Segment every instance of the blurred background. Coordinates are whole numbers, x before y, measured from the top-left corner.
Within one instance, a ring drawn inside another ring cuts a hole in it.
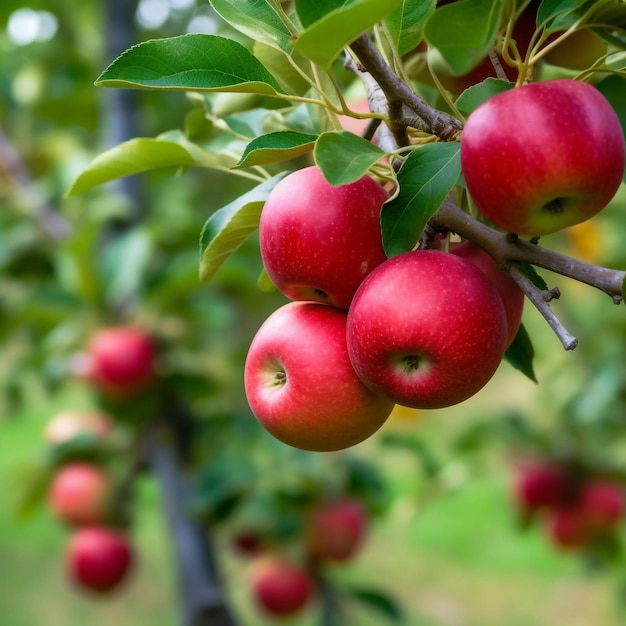
[[[93,395],[71,375],[71,358],[94,328],[110,321],[110,312],[132,303],[134,321],[156,329],[174,347],[169,356],[172,371],[182,372],[198,422],[192,466],[198,478],[194,512],[210,527],[226,592],[242,626],[274,623],[253,607],[245,581],[247,558],[232,548],[233,529],[277,515],[274,502],[260,513],[258,494],[306,494],[312,482],[335,485],[359,481],[373,515],[368,541],[355,559],[329,573],[339,587],[377,589],[381,595],[364,601],[354,594],[347,624],[378,625],[394,619],[386,601],[402,606],[409,626],[554,626],[622,625],[626,574],[621,552],[621,527],[609,551],[566,551],[553,544],[541,523],[523,525],[511,490],[518,462],[527,456],[572,455],[587,467],[623,478],[626,473],[623,453],[626,431],[625,311],[592,288],[543,272],[546,281],[562,290],[553,308],[580,343],[573,353],[566,353],[538,313],[527,303],[523,321],[534,343],[536,384],[505,362],[483,392],[455,408],[425,412],[398,409],[377,435],[345,454],[293,453],[270,439],[250,417],[243,393],[242,367],[247,347],[261,321],[284,301],[279,294],[261,292],[256,283],[262,269],[254,237],[231,258],[208,286],[198,282],[198,238],[207,216],[242,193],[242,181],[207,170],[154,171],[69,198],[65,194],[81,169],[103,150],[135,136],[150,137],[192,123],[192,106],[185,94],[119,91],[96,88],[93,81],[120,52],[139,41],[191,32],[232,34],[204,2],[189,0],[139,0],[18,2],[5,0],[0,8],[0,527],[0,610],[2,626],[64,626],[77,623],[166,626],[177,624],[178,604],[175,561],[160,486],[148,471],[140,475],[134,488],[132,529],[139,559],[130,581],[121,591],[103,599],[83,594],[66,580],[63,558],[67,531],[41,504],[40,476],[50,456],[42,433],[52,416],[65,409],[92,407]],[[545,238],[544,245],[607,267],[626,268],[622,236],[626,222],[626,195],[623,188],[608,208],[591,222]],[[248,510],[231,516],[232,493],[246,480],[254,493]],[[314,607],[292,622],[299,625],[319,623]]]

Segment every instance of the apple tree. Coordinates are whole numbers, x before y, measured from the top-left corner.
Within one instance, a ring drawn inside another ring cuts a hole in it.
[[[481,392],[504,361],[535,380],[534,339],[522,321],[523,307],[534,306],[565,350],[574,350],[580,341],[552,309],[561,292],[542,275],[548,272],[606,294],[606,308],[624,303],[626,270],[605,267],[556,249],[554,236],[617,206],[624,179],[626,7],[620,1],[402,0],[305,1],[209,0],[218,31],[150,39],[128,47],[95,80],[97,86],[186,103],[177,129],[125,140],[93,159],[72,182],[68,195],[78,198],[104,184],[142,173],[191,179],[192,168],[210,180],[193,212],[203,217],[192,247],[179,247],[176,236],[188,243],[190,220],[181,227],[173,214],[158,223],[147,209],[136,223],[77,230],[64,251],[66,280],[81,287],[82,309],[91,319],[69,338],[57,333],[73,373],[128,436],[108,438],[87,431],[55,443],[50,462],[55,469],[113,458],[128,461],[105,513],[98,498],[88,513],[119,527],[128,521],[127,496],[134,477],[148,464],[166,487],[166,510],[180,562],[187,623],[232,624],[216,575],[206,534],[184,512],[191,502],[196,520],[210,528],[226,528],[241,551],[254,558],[251,577],[257,602],[271,615],[294,615],[318,596],[322,624],[342,623],[338,603],[346,590],[333,586],[326,560],[347,558],[367,519],[385,511],[384,486],[374,468],[351,455],[351,448],[377,433],[397,405],[426,410],[456,405]],[[457,453],[497,442],[517,447],[524,458],[515,495],[525,522],[548,516],[556,544],[611,556],[621,541],[624,470],[604,452],[606,442],[623,435],[624,381],[609,375],[611,402],[594,406],[585,390],[566,407],[559,428],[573,443],[562,450],[552,434],[517,415],[458,432]],[[242,258],[255,259],[236,295],[244,310],[206,302],[196,283],[211,287]],[[254,336],[244,350],[220,363],[229,376],[207,381],[213,341],[228,344],[237,332],[222,319],[233,315]],[[99,357],[90,338],[103,326],[131,332],[148,329],[152,344],[134,362],[126,336]],[[397,621],[402,618],[392,601],[374,589],[350,589],[349,594]],[[269,548],[296,540],[304,546],[305,561],[282,561]],[[349,537],[326,555],[315,536],[317,523],[326,537]],[[118,547],[119,558],[103,571],[123,574],[129,552]],[[359,505],[321,516],[319,510],[356,498]],[[92,244],[102,235],[106,244],[103,263],[91,256]],[[414,448],[432,476],[439,466],[418,446]],[[283,476],[275,464],[289,461],[299,467],[295,476]],[[194,490],[180,473],[181,461],[194,469]],[[111,580],[93,579],[88,567],[76,575],[104,588]],[[600,416],[593,426],[579,417],[591,406]],[[612,354],[610,372],[620,371],[622,354]],[[607,375],[600,373],[593,384],[606,390]],[[226,202],[211,186],[228,189]],[[246,454],[259,441],[260,456]],[[275,591],[289,580],[289,594]],[[309,454],[342,450],[341,456]],[[251,410],[265,430],[248,419]],[[193,559],[183,548],[196,545]],[[271,490],[261,478],[273,476]]]

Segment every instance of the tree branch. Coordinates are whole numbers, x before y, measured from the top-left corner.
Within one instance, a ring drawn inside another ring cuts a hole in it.
[[[403,123],[401,113],[405,106],[415,113],[423,124],[422,130],[426,130],[445,141],[455,141],[462,127],[461,122],[449,114],[437,110],[429,105],[395,74],[376,49],[368,34],[364,34],[352,43],[350,47],[364,67],[369,72],[385,94],[389,105],[390,114],[395,109],[398,113],[398,117],[390,119],[392,128],[394,123]]]

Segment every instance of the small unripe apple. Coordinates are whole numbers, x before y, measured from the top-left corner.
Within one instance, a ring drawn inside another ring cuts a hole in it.
[[[89,362],[89,380],[104,393],[119,397],[129,396],[143,391],[153,382],[155,375],[156,353],[154,342],[150,336],[141,329],[130,327],[111,327],[98,330],[91,339],[87,351]]]
[[[362,545],[367,531],[368,521],[368,515],[363,505],[357,498],[344,497],[318,504],[307,515],[305,534],[305,540],[309,553],[317,559],[344,562],[354,557]]]
[[[503,271],[489,254],[481,248],[470,241],[466,241],[452,248],[451,253],[469,261],[482,271],[487,279],[495,288],[502,300],[507,319],[507,347],[512,343],[518,331],[521,322],[525,300],[524,293],[510,275]]]
[[[113,424],[110,418],[106,415],[98,411],[82,410],[64,410],[54,415],[47,423],[44,432],[44,438],[46,442],[55,445],[61,444],[81,434],[87,434],[91,435],[97,439],[103,439],[109,436],[113,428]]]
[[[501,298],[479,269],[471,263],[455,255],[435,250],[419,250],[405,253],[390,259],[376,268],[359,287],[348,313],[347,340],[350,358],[357,373],[367,386],[378,393],[387,395],[396,403],[415,408],[440,408],[459,403],[473,395],[489,381],[499,366],[505,350],[508,330],[505,312]]]
[[[258,558],[251,566],[249,572],[249,581],[253,599],[257,605],[266,613],[274,617],[292,617],[304,609],[314,596],[315,592],[315,585],[312,577],[306,568],[281,556],[273,555],[268,555]]]
[[[388,197],[387,191],[369,175],[347,185],[333,186],[328,183],[317,166],[311,166],[291,173],[276,185],[265,202],[259,225],[260,251],[265,268],[271,280],[282,293],[292,300],[304,300],[324,302],[346,310],[358,286],[371,270],[386,259],[382,243],[380,220],[381,207]]]
[[[48,490],[48,504],[51,511],[56,517],[67,524],[76,525],[85,525],[99,523],[105,521],[108,515],[108,507],[113,488],[111,481],[105,472],[97,466],[84,462],[73,462],[61,467],[53,478]]]
[[[331,306],[314,302],[290,302],[272,313],[258,330],[249,348],[244,370],[245,390],[251,410],[268,432],[278,439],[294,447],[315,451],[331,451],[350,447],[364,440],[381,427],[393,409],[393,401],[368,389],[358,378],[351,364],[346,345],[346,312]]]
[[[514,493],[516,500],[522,509],[526,511],[535,511],[539,509],[563,507],[571,496],[571,491],[567,473],[559,466],[549,462],[537,462],[522,463],[515,478]]]
[[[132,548],[125,534],[119,530],[102,526],[88,526],[75,530],[68,543],[66,553],[66,561],[68,573],[71,580],[81,588],[98,593],[110,592],[121,584],[127,576],[132,566],[134,558]]]
[[[600,212],[614,196],[622,180],[625,160],[624,136],[616,112],[602,94],[590,84],[570,79],[556,79],[521,86],[494,96],[475,109],[468,118],[462,135],[460,152],[462,169],[468,191],[482,213],[497,226],[512,233],[535,236],[548,234],[584,221]]]

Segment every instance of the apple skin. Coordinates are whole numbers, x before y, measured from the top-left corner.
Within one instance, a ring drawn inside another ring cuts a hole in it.
[[[305,541],[309,554],[317,559],[325,561],[345,562],[354,557],[360,548],[366,536],[368,524],[368,515],[362,503],[357,499],[349,497],[345,497],[321,503],[311,510],[307,515],[305,531]]]
[[[487,279],[495,288],[502,300],[507,318],[507,348],[513,342],[521,323],[525,300],[525,295],[514,280],[508,274],[501,270],[496,261],[484,250],[470,241],[466,241],[452,248],[451,253],[469,261],[482,271]]]
[[[315,585],[311,574],[302,566],[277,555],[267,555],[254,560],[249,570],[249,582],[254,602],[266,613],[275,617],[291,617],[302,611],[312,599],[315,593]]]
[[[61,467],[53,478],[48,490],[47,499],[49,508],[56,517],[65,523],[71,525],[86,525],[98,523],[105,521],[108,515],[108,504],[113,490],[111,481],[104,471],[94,465],[83,462],[73,462]]]
[[[288,445],[311,451],[332,451],[347,448],[364,440],[381,427],[393,409],[393,401],[371,391],[362,384],[351,365],[346,346],[346,312],[328,305],[314,302],[290,302],[273,312],[260,327],[250,345],[244,369],[245,390],[251,410],[268,432]]]
[[[528,84],[494,96],[475,109],[468,118],[462,134],[460,152],[462,170],[469,193],[482,213],[499,228],[516,234],[535,236],[548,234],[587,220],[603,209],[614,196],[621,182],[624,171],[624,137],[619,120],[613,108],[599,91],[589,84],[569,79],[556,79],[543,82]]]
[[[155,379],[156,351],[152,338],[141,329],[120,326],[100,329],[91,338],[87,351],[89,364],[87,378],[104,393],[116,397],[130,396],[144,391]]]
[[[368,387],[379,393],[387,395],[398,404],[420,409],[441,408],[459,403],[475,394],[490,380],[501,362],[506,346],[508,328],[502,299],[477,267],[458,256],[435,250],[420,250],[405,253],[392,258],[379,266],[367,277],[358,290],[348,313],[347,334],[348,351],[356,372]]]
[[[324,302],[347,310],[356,289],[368,273],[387,258],[383,248],[380,221],[381,207],[388,197],[387,191],[371,177],[365,176],[351,184],[334,187],[328,183],[317,166],[311,166],[291,173],[276,185],[265,202],[259,225],[260,253],[268,276],[280,291],[291,300],[304,300]]]
[[[111,433],[113,429],[113,423],[107,415],[96,411],[86,410],[64,410],[54,415],[47,423],[44,432],[44,440],[53,445],[58,445],[66,442],[79,435],[88,434],[97,439],[106,439]]]
[[[75,531],[70,538],[66,550],[66,565],[70,579],[80,587],[89,591],[102,594],[109,592],[120,585],[125,579],[133,564],[134,558],[133,549],[124,533],[113,528],[102,526],[86,526]]]

